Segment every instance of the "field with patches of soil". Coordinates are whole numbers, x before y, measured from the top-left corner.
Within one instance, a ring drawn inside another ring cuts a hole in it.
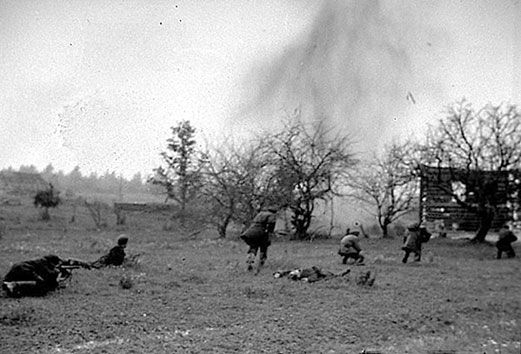
[[[425,245],[423,263],[401,264],[400,239],[363,239],[362,244],[367,257],[366,266],[344,266],[336,254],[338,239],[303,242],[275,240],[269,251],[268,262],[258,275],[246,272],[244,263],[246,246],[238,240],[216,240],[214,232],[162,232],[159,224],[140,231],[136,229],[101,231],[53,227],[30,227],[14,227],[0,241],[0,272],[4,275],[13,263],[51,253],[67,258],[95,260],[109,248],[120,233],[125,232],[130,238],[127,254],[141,253],[139,261],[126,267],[95,270],[76,270],[67,287],[41,298],[0,299],[0,353],[343,353],[378,352],[387,353],[521,353],[521,259],[495,260],[495,248],[487,244],[471,245],[465,240],[433,239]],[[312,283],[272,278],[275,270],[313,266],[335,272],[351,267],[351,272],[347,277]],[[377,275],[373,286],[357,286],[355,279],[367,270]],[[521,254],[519,242],[515,246],[517,253]]]

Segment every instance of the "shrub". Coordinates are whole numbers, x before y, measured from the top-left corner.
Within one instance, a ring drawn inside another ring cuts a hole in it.
[[[53,185],[50,183],[48,189],[44,190],[38,190],[34,198],[34,206],[43,208],[43,213],[42,211],[41,219],[46,221],[50,220],[49,208],[54,208],[58,206],[61,202],[61,200],[59,196],[59,192],[55,191]]]
[[[128,275],[125,275],[120,279],[119,284],[122,289],[131,289],[134,285],[134,283],[132,277]]]

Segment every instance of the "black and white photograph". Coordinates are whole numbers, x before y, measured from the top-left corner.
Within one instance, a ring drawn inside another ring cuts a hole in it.
[[[0,353],[75,354],[266,353],[391,354],[521,354],[521,0],[0,0]]]

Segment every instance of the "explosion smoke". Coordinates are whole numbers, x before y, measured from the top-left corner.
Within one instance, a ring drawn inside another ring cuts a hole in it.
[[[427,90],[435,96],[439,90],[432,80],[425,74],[426,70],[418,66],[417,55],[423,50],[428,51],[440,44],[440,37],[421,22],[420,14],[412,7],[374,0],[349,2],[340,0],[324,2],[309,32],[295,44],[272,61],[254,69],[254,78],[247,81],[260,83],[254,97],[243,113],[248,116],[260,113],[274,120],[280,119],[280,112],[298,112],[304,120],[329,119],[332,125],[345,128],[355,141],[362,142],[359,147],[366,150],[389,138],[382,136],[382,132],[395,132],[407,122],[397,122],[407,108],[421,98],[421,93]]]

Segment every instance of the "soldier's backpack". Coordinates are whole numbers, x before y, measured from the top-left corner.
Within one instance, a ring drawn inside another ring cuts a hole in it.
[[[431,237],[431,233],[430,233],[425,229],[420,229],[420,241],[424,243],[429,241]]]

